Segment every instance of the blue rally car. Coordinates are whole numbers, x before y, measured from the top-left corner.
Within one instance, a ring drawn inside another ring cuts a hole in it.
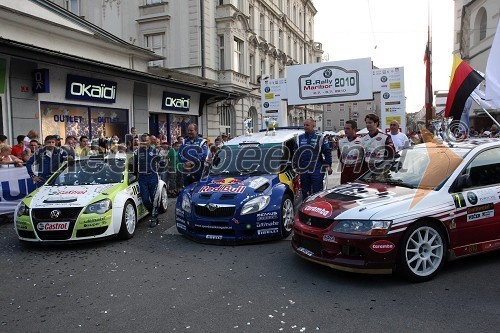
[[[292,230],[294,210],[300,203],[301,198],[299,176],[293,169],[291,164],[296,137],[304,131],[300,129],[283,128],[276,131],[260,132],[235,138],[224,144],[214,158],[211,168],[200,181],[185,188],[178,197],[176,207],[176,227],[180,233],[197,242],[231,244],[261,241],[288,237]]]

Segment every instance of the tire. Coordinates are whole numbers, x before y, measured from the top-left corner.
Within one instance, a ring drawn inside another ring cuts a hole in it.
[[[432,223],[424,221],[411,226],[406,232],[401,241],[397,262],[397,271],[403,277],[413,282],[422,282],[427,281],[435,277],[444,264],[446,258],[447,248],[446,238],[442,230]]]
[[[124,239],[129,239],[134,236],[137,224],[137,213],[134,205],[131,200],[127,200],[124,207],[122,215],[122,220],[120,229],[119,234],[119,238]]]
[[[282,201],[281,208],[281,234],[282,238],[287,238],[291,233],[293,228],[294,210],[294,206],[293,201],[288,194],[284,194]]]
[[[161,190],[161,194],[160,205],[158,208],[159,213],[162,214],[166,212],[168,207],[168,196],[166,186],[163,186]]]

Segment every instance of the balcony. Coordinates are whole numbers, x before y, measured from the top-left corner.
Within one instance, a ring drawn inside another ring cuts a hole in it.
[[[169,14],[169,3],[166,1],[160,3],[147,5],[143,5],[139,6],[139,18],[136,20],[139,24],[149,22],[161,20],[169,20],[171,16]]]
[[[235,85],[244,88],[249,88],[250,90],[249,80],[249,76],[241,73],[236,72],[232,70],[221,70],[218,74],[218,84],[227,86],[230,85]]]

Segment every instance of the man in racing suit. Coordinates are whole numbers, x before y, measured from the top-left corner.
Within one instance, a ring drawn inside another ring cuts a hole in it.
[[[150,227],[155,227],[159,224],[158,217],[158,208],[154,206],[155,197],[159,182],[158,169],[160,167],[161,157],[158,150],[151,145],[150,135],[145,133],[140,136],[141,142],[139,147],[134,154],[134,164],[138,177],[139,188],[143,203],[147,210],[151,213],[152,217],[150,221]]]
[[[196,124],[192,123],[187,126],[187,136],[178,151],[179,156],[179,160],[183,165],[183,171],[184,186],[188,186],[190,184],[198,181],[201,179],[206,158],[208,154],[208,146],[206,140],[198,136],[198,128]]]
[[[373,171],[380,168],[379,162],[386,160],[393,160],[395,153],[395,149],[390,135],[383,133],[378,129],[380,122],[380,120],[378,116],[374,114],[367,114],[365,118],[366,127],[369,133],[361,139],[361,143],[364,149],[366,167]]]
[[[332,158],[331,147],[328,142],[323,136],[315,131],[315,121],[311,118],[304,121],[304,127],[305,133],[298,136],[294,156],[294,167],[297,168],[300,175],[300,179],[303,199],[312,194],[323,190],[323,182],[325,175],[325,169],[327,169],[328,175],[332,174]]]
[[[44,143],[44,147],[36,151],[29,159],[26,164],[27,171],[29,175],[33,180],[37,188],[43,185],[62,164],[66,160],[68,159],[68,153],[62,149],[56,146],[56,136],[50,135],[45,137]],[[36,174],[33,167],[35,164]]]
[[[353,120],[349,120],[345,122],[344,130],[346,136],[339,141],[338,144],[337,155],[339,159],[341,168],[341,173],[340,184],[344,184],[348,182],[353,182],[366,171],[366,167],[364,163],[364,150],[361,144],[361,139],[357,134],[357,123]]]

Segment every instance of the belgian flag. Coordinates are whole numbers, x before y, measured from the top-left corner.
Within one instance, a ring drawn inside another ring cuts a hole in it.
[[[483,77],[468,64],[456,55],[454,55],[454,59],[450,81],[450,85],[445,110],[445,117],[453,117],[454,120],[460,120],[467,99],[483,79]]]

